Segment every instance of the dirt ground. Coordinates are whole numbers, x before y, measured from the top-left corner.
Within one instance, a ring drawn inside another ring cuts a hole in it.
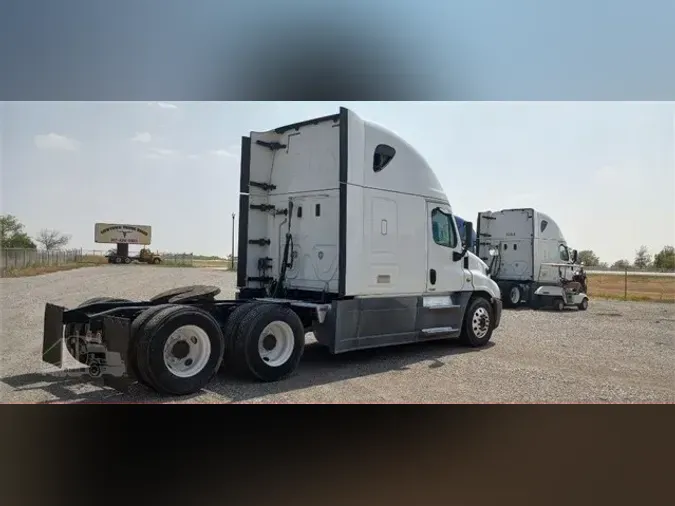
[[[588,311],[506,310],[489,346],[479,349],[466,349],[453,340],[377,349],[332,356],[308,334],[306,349],[298,370],[289,378],[270,384],[234,377],[226,371],[217,375],[205,389],[191,397],[163,397],[138,384],[127,394],[121,394],[86,376],[65,378],[40,361],[44,305],[47,301],[71,308],[89,297],[105,295],[138,299],[147,298],[168,288],[193,284],[219,285],[222,298],[233,297],[236,277],[229,271],[193,268],[157,268],[141,265],[115,267],[101,266],[24,278],[0,279],[1,342],[0,357],[0,401],[22,403],[135,402],[226,403],[501,403],[544,402],[557,403],[611,402],[620,403],[675,402],[675,304],[592,300]]]

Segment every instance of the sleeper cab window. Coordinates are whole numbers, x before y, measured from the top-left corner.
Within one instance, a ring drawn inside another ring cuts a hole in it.
[[[377,173],[383,170],[391,161],[394,157],[396,153],[395,149],[393,147],[383,144],[381,144],[376,147],[374,154],[373,161],[373,171]]]
[[[433,238],[435,243],[445,247],[454,248],[457,246],[457,237],[453,222],[452,216],[439,208],[435,208],[432,212],[431,218],[432,222],[432,230]]]
[[[548,224],[548,223],[546,220],[542,220],[540,223],[540,232],[543,233],[546,228]]]

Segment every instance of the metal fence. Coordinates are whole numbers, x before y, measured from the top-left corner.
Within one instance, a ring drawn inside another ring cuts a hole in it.
[[[82,251],[79,249],[51,251],[32,249],[4,248],[0,250],[0,271],[19,269],[37,266],[45,266],[69,264],[80,262],[82,258]]]
[[[161,257],[163,264],[171,265],[190,266],[194,265],[194,254],[189,253],[153,252]],[[105,256],[109,250],[81,250],[80,262],[96,264],[103,264],[107,263],[107,259]],[[130,252],[130,256],[134,257],[138,253]]]
[[[0,273],[4,274],[8,271],[37,267],[79,264],[107,264],[106,254],[109,250],[85,250],[81,249],[55,250],[50,251],[34,249],[2,248],[0,252]],[[186,266],[194,265],[194,255],[190,253],[159,253],[163,264],[167,265]]]
[[[675,273],[663,271],[657,272],[632,269],[618,270],[596,270],[596,268],[587,269],[589,296],[604,297],[627,300],[645,300],[669,302],[675,302]]]

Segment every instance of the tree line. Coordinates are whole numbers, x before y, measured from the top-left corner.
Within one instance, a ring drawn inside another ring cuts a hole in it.
[[[591,250],[585,250],[579,251],[578,256],[579,261],[584,263],[584,266],[604,269],[623,270],[632,268],[642,270],[653,269],[667,271],[675,271],[675,247],[669,244],[663,248],[659,252],[652,256],[647,247],[643,245],[636,252],[632,263],[626,259],[621,259],[616,261],[611,265],[606,262],[602,262],[598,256]]]
[[[4,214],[0,216],[0,248],[7,249],[13,248],[26,249],[37,249],[36,243],[40,244],[46,251],[57,250],[63,248],[70,242],[71,237],[56,230],[50,229],[42,229],[33,239],[26,233],[24,225],[14,216],[9,214]]]

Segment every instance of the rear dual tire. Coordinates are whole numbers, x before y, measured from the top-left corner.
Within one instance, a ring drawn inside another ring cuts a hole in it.
[[[163,305],[150,308],[140,315],[133,324],[132,339],[134,356],[131,360],[139,381],[161,393],[173,395],[185,395],[197,392],[209,382],[219,369],[225,351],[225,341],[218,322],[207,312],[193,306],[181,305]]]
[[[232,312],[226,326],[226,336],[228,340],[229,364],[237,373],[244,373],[260,381],[269,382],[280,380],[295,371],[304,352],[305,340],[304,327],[298,315],[289,307],[277,304],[252,304],[248,303],[240,306]]]

